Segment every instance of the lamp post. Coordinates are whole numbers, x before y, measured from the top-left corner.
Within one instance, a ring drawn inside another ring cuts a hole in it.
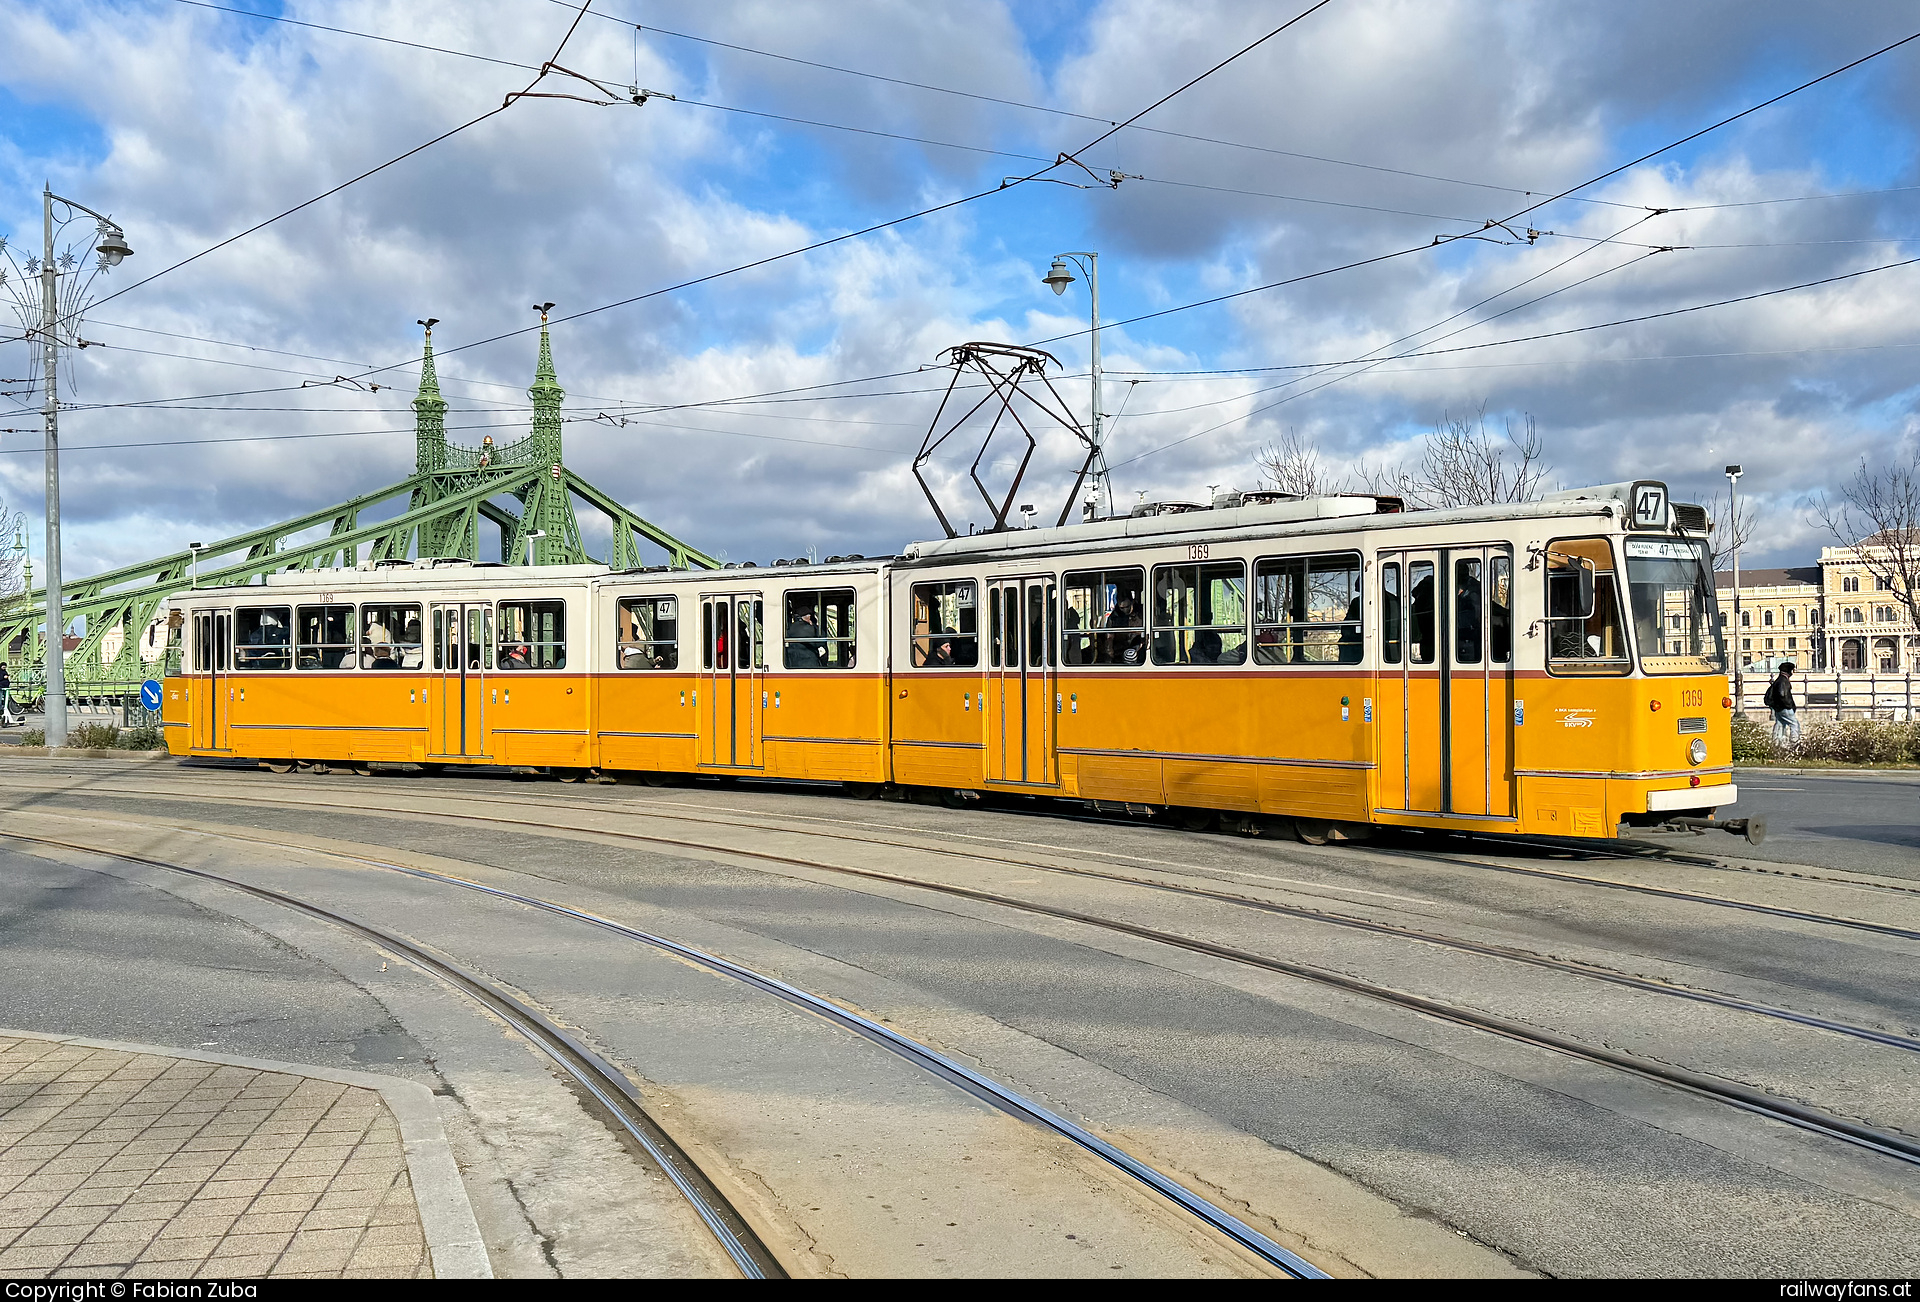
[[[43,249],[37,272],[41,282],[39,340],[43,353],[43,416],[45,435],[46,515],[46,578],[45,736],[48,747],[64,746],[67,735],[60,528],[57,371],[63,319],[71,335],[93,275],[117,265],[133,253],[119,224],[81,204],[54,194],[43,185]],[[71,249],[56,259],[55,235],[82,213],[94,219],[98,238],[92,249],[99,256],[92,273],[82,282]],[[55,205],[65,208],[67,214],[55,223]],[[59,279],[69,277],[64,293]]]
[[[1093,474],[1094,492],[1110,517],[1112,513],[1111,485],[1104,449],[1100,339],[1100,318],[1098,272],[1098,254],[1094,252],[1065,252],[1055,256],[1048,272],[1042,279],[1059,297],[1075,278],[1067,265],[1069,258],[1086,273],[1090,288],[1091,422],[1090,436],[1094,454]]]
[[[1737,482],[1744,472],[1741,464],[1726,465],[1724,472],[1730,484],[1730,506],[1728,526],[1732,532],[1734,541],[1733,556],[1733,646],[1731,650],[1734,665],[1733,684],[1736,710],[1744,712],[1744,699],[1742,694],[1743,666],[1740,656],[1741,625],[1740,578],[1740,535],[1737,510]]]

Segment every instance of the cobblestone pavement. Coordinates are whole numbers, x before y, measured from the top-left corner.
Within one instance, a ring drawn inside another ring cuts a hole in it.
[[[299,1075],[0,1035],[0,1277],[423,1277],[431,1270],[398,1126],[377,1092]]]

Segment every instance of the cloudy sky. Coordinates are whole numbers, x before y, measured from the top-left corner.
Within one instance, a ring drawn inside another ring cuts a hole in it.
[[[1080,156],[1113,189],[1071,164],[995,191],[1086,143],[1305,7],[1181,0],[940,4],[899,0],[595,0],[558,62],[610,85],[667,93],[639,107],[532,98],[150,284],[128,286],[500,105],[553,52],[575,15],[556,0],[234,0],[225,11],[180,0],[9,0],[0,12],[0,228],[22,255],[39,245],[41,182],[122,222],[137,256],[97,282],[83,350],[69,360],[63,489],[68,573],[82,574],[296,514],[401,479],[411,468],[419,318],[433,315],[455,439],[522,429],[536,343],[530,304],[553,300],[571,467],[688,541],[736,560],[893,549],[938,530],[908,470],[947,383],[940,353],[960,341],[1052,342],[1062,395],[1087,412],[1085,282],[1057,298],[1038,280],[1057,251],[1098,250],[1105,320],[1104,345],[1116,494],[1197,497],[1211,485],[1255,486],[1255,452],[1292,429],[1336,466],[1403,459],[1447,412],[1536,422],[1561,486],[1657,476],[1698,497],[1736,460],[1764,513],[1749,565],[1804,561],[1821,543],[1805,502],[1861,463],[1902,455],[1914,436],[1917,265],[1635,324],[1607,324],[1884,266],[1920,255],[1919,41],[1518,219],[1486,226],[1920,28],[1911,5],[1621,1],[1338,0]],[[0,497],[38,519],[42,476],[36,396],[14,382],[1,411]],[[1045,436],[1023,499],[1056,511],[1075,454],[1068,434]],[[684,289],[654,292],[989,190],[940,212]],[[29,376],[27,347],[0,317],[0,378]],[[1185,305],[1386,254],[1401,256],[1206,306]],[[588,84],[552,75],[538,89],[596,96]],[[956,520],[986,518],[951,481]],[[965,456],[935,462],[937,476],[963,476]]]

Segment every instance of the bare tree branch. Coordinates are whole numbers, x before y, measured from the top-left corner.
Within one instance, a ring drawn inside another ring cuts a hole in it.
[[[1265,482],[1270,480],[1278,492],[1299,497],[1323,496],[1347,491],[1346,478],[1335,474],[1312,444],[1301,438],[1296,428],[1289,428],[1278,444],[1268,443],[1255,454],[1255,463]]]
[[[1857,560],[1876,580],[1876,586],[1906,609],[1909,623],[1920,629],[1920,446],[1916,446],[1908,461],[1871,469],[1864,459],[1853,476],[1841,489],[1842,500],[1836,505],[1823,494],[1814,502],[1815,519],[1842,547],[1852,549]]]

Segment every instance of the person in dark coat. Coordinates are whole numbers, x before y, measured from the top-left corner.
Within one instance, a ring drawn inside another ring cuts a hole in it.
[[[1776,744],[1797,744],[1801,738],[1801,727],[1797,719],[1797,703],[1792,690],[1791,678],[1797,666],[1790,661],[1781,664],[1777,676],[1769,687],[1763,699],[1765,705],[1772,712],[1773,724],[1772,736]]]
[[[20,722],[12,713],[10,698],[10,676],[4,663],[0,663],[0,726],[11,727]]]

